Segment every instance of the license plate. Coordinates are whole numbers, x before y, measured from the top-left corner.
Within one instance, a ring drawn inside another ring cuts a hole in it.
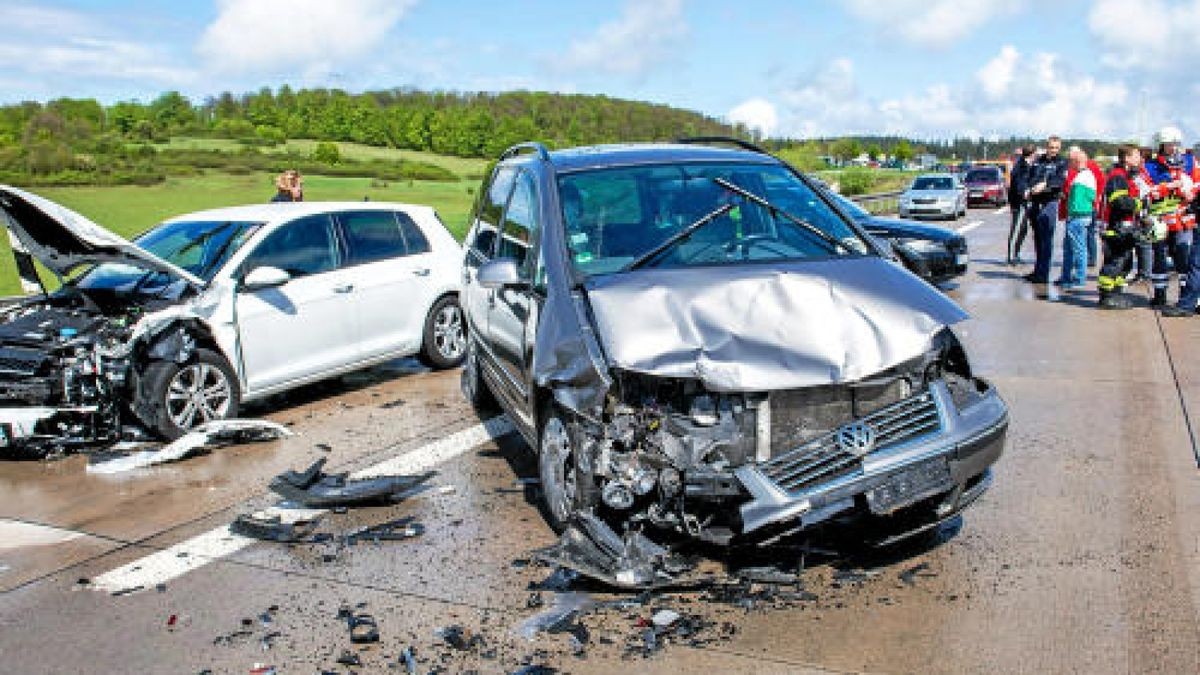
[[[887,514],[926,498],[947,491],[953,487],[947,460],[943,458],[937,458],[910,467],[888,477],[884,483],[872,489],[865,494],[871,512],[878,514]]]
[[[983,196],[983,192],[978,190],[974,190],[970,191],[970,196],[976,197],[980,197]]]
[[[969,260],[968,254],[957,254],[955,257],[955,265],[960,266],[967,265]]]

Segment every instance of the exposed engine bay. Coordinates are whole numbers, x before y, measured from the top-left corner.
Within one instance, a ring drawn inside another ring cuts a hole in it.
[[[0,452],[14,458],[39,458],[54,453],[114,442],[120,436],[122,415],[130,410],[135,363],[148,356],[145,346],[136,349],[131,339],[136,325],[145,314],[169,302],[161,300],[140,304],[98,294],[84,293],[66,286],[61,292],[15,305],[0,312],[0,411]]]
[[[798,449],[813,445],[855,420],[865,419],[919,397],[937,383],[947,390],[956,407],[967,407],[984,395],[984,386],[972,378],[963,350],[949,329],[936,336],[931,351],[864,380],[781,391],[750,393],[714,393],[695,380],[664,378],[616,370],[601,420],[578,419],[581,462],[591,462],[588,472],[597,480],[599,510],[609,522],[623,521],[627,527],[648,526],[715,543],[726,543],[746,530],[736,506],[752,498],[737,473],[741,467],[769,464]],[[859,470],[862,463],[832,452],[808,459],[803,483],[789,483],[793,490],[810,489]],[[894,422],[878,428],[878,448],[932,433],[937,423],[928,414],[897,411]]]

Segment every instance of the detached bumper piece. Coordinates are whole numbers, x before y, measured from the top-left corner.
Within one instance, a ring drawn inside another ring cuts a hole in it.
[[[331,475],[321,472],[326,461],[323,457],[300,473],[290,470],[275,477],[269,485],[270,489],[290,501],[311,508],[322,508],[394,503],[414,494],[437,473],[429,472],[414,476],[384,476],[353,480],[346,473]]]
[[[678,578],[692,569],[691,565],[680,559],[665,548],[651,541],[638,532],[627,532],[623,538],[591,513],[577,514],[557,544],[534,552],[532,557],[546,563],[568,569],[616,588],[629,589],[652,589],[678,586],[687,582]]]
[[[230,526],[230,531],[235,534],[260,540],[284,543],[296,543],[308,541],[320,523],[320,516],[311,519],[288,522],[284,521],[280,515],[271,516],[252,514],[240,514]]]

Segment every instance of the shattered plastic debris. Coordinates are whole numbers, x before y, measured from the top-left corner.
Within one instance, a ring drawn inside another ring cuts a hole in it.
[[[343,650],[336,662],[339,664],[354,667],[360,667],[363,665],[360,657],[355,653],[348,650]]]
[[[308,541],[320,522],[320,515],[311,519],[292,522],[284,522],[279,514],[271,516],[252,514],[240,514],[230,526],[230,531],[235,534],[260,540],[287,543],[295,543],[303,541]]]
[[[739,578],[749,582],[765,584],[778,584],[782,585],[799,583],[800,575],[793,572],[787,572],[772,566],[760,566],[758,567],[747,567],[736,570],[736,574]]]
[[[544,632],[551,633],[574,632],[574,626],[578,624],[578,617],[594,605],[592,599],[586,594],[574,592],[556,593],[553,605],[545,610],[526,619],[517,627],[515,632],[520,636],[531,641],[540,633]]]
[[[275,666],[257,663],[249,671],[249,675],[276,675],[277,671]]]
[[[377,542],[382,541],[400,541],[417,537],[425,533],[425,528],[422,524],[413,522],[414,517],[405,517],[399,519],[362,528],[346,536],[346,542],[351,545],[361,541]]]
[[[230,419],[212,421],[199,426],[176,440],[154,451],[141,451],[119,458],[87,466],[87,474],[112,474],[182,460],[204,451],[231,445],[271,441],[295,435],[284,426],[270,421],[260,420]]]
[[[623,538],[591,513],[577,513],[557,544],[534,552],[534,557],[546,563],[560,566],[618,588],[633,589],[657,588],[681,585],[680,575],[691,570],[692,566],[638,532],[628,531]]]
[[[384,476],[362,479],[349,479],[346,473],[329,475],[321,471],[327,459],[321,458],[301,472],[290,470],[276,476],[269,485],[270,489],[292,502],[315,508],[323,507],[354,506],[381,503],[393,503],[413,494],[437,473],[431,472],[413,476]]]
[[[928,562],[922,562],[899,573],[898,578],[905,584],[909,586],[914,586],[916,577],[933,577],[937,574],[931,573]]]

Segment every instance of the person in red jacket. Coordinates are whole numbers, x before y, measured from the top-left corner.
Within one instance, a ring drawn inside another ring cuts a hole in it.
[[[1105,225],[1101,238],[1103,253],[1103,264],[1098,274],[1099,307],[1103,309],[1128,309],[1133,304],[1124,292],[1126,282],[1125,269],[1139,241],[1145,239],[1145,231],[1141,223],[1142,202],[1141,197],[1148,184],[1141,179],[1141,156],[1137,148],[1123,145],[1118,151],[1117,162],[1106,177],[1100,216]]]
[[[1188,268],[1190,264],[1193,232],[1196,222],[1189,205],[1195,195],[1195,184],[1192,177],[1194,168],[1192,158],[1181,151],[1182,134],[1176,127],[1164,127],[1156,136],[1159,146],[1157,156],[1145,162],[1145,167],[1154,185],[1148,196],[1150,213],[1164,222],[1167,229],[1167,237],[1154,243],[1154,258],[1151,276],[1154,292],[1151,306],[1161,307],[1166,305],[1170,263],[1178,274],[1181,296],[1186,294]]]

